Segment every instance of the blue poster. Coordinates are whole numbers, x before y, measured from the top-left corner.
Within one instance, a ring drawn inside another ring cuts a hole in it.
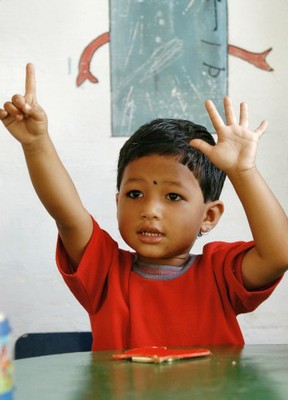
[[[129,136],[142,124],[158,117],[177,118],[188,119],[212,129],[204,107],[204,101],[210,97],[221,111],[223,98],[227,93],[227,0],[110,0],[110,59],[112,107],[112,136]]]

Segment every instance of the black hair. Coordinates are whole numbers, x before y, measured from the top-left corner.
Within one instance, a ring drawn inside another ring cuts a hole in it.
[[[156,154],[163,156],[174,157],[182,164],[188,167],[198,181],[204,198],[204,202],[218,200],[220,196],[226,176],[224,172],[216,167],[203,153],[193,147],[189,144],[192,139],[201,139],[213,146],[215,144],[213,137],[204,127],[187,120],[177,119],[156,119],[143,125],[128,139],[120,150],[118,162],[117,185],[117,190],[119,191],[125,168],[128,164],[137,159],[146,156]]]

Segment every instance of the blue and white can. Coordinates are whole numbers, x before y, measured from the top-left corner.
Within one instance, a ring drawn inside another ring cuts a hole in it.
[[[0,400],[13,400],[13,370],[11,353],[10,344],[10,337],[11,329],[7,317],[0,311]]]

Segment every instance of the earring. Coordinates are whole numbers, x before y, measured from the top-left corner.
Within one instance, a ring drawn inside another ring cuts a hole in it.
[[[200,230],[198,234],[198,237],[200,237],[204,236],[208,234],[210,230],[210,227],[206,225],[204,226],[205,230],[204,231]]]

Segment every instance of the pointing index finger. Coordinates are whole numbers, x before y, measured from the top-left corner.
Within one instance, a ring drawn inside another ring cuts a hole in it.
[[[36,84],[35,73],[35,69],[33,64],[29,63],[26,67],[26,72],[25,91],[25,97],[28,103],[31,104],[34,99],[35,101],[36,95]]]

